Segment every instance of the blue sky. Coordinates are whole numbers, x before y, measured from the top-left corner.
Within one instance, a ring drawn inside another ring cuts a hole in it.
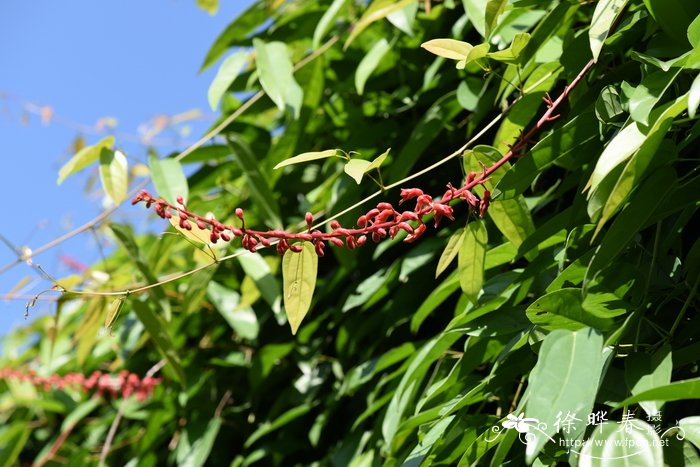
[[[217,65],[199,76],[198,69],[208,48],[217,36],[250,1],[222,2],[218,14],[211,16],[197,7],[194,0],[113,0],[109,1],[3,0],[0,4],[0,157],[3,166],[0,175],[1,234],[16,246],[35,248],[86,222],[100,212],[102,200],[96,187],[86,193],[85,188],[91,169],[67,180],[59,187],[56,183],[58,169],[72,155],[71,143],[81,132],[77,124],[92,130],[101,118],[116,118],[117,145],[125,150],[130,158],[145,160],[145,146],[133,142],[157,115],[173,116],[194,109],[202,110],[203,118],[180,125],[179,129],[190,126],[190,133],[168,130],[157,136],[161,155],[184,147],[199,136],[215,117],[207,105],[207,90]],[[55,277],[65,277],[73,272],[65,263],[66,256],[88,265],[100,256],[94,237],[83,234],[40,255],[34,260]],[[25,277],[31,277],[30,282],[19,292],[32,295],[46,286],[31,267],[21,264],[0,275],[0,295],[8,293]],[[25,300],[0,300],[0,336],[23,322]],[[0,243],[0,268],[13,261],[17,256],[6,246]],[[117,216],[143,216],[128,206],[121,208]],[[39,303],[32,314],[44,313],[53,309],[51,304]],[[87,144],[94,143],[104,136],[83,131]],[[46,123],[41,121],[40,108],[51,109],[51,117]]]

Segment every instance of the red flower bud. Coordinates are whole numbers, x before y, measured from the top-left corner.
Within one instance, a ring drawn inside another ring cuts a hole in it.
[[[176,199],[176,202],[182,205],[184,205],[184,200],[182,196],[178,196]]]
[[[319,257],[323,257],[325,253],[324,250],[324,243],[320,241],[314,244],[316,253]]]
[[[365,235],[361,235],[357,240],[357,245],[360,246],[364,245],[366,242],[367,238]]]
[[[483,196],[483,197],[479,205],[479,213],[480,217],[483,217],[487,210],[489,205],[490,199],[490,194],[491,194],[489,190],[485,190]]]
[[[380,210],[392,210],[393,212],[393,207],[390,203],[384,202],[380,202],[379,204],[378,202],[377,208]]]
[[[181,220],[187,220],[188,218],[187,214],[186,214],[182,211],[178,210],[178,214]]]
[[[338,221],[334,220],[330,222],[330,227],[333,229],[337,229],[341,227],[340,223]]]
[[[356,246],[356,242],[355,237],[351,236],[348,236],[346,239],[347,246],[350,250],[354,250]]]
[[[344,245],[343,241],[340,239],[336,237],[331,237],[329,240],[330,242],[339,247],[343,247]]]
[[[242,209],[240,208],[236,208],[235,210],[235,214],[239,219],[243,221],[244,219],[244,213]]]
[[[310,228],[313,222],[313,217],[312,213],[308,212],[305,215],[305,220],[308,227]]]
[[[198,219],[196,222],[197,227],[201,230],[205,230],[206,228],[206,224],[202,221]]]
[[[271,244],[270,240],[264,237],[259,237],[260,243],[262,243],[265,247],[269,247]]]
[[[412,188],[408,189],[401,189],[400,196],[402,198],[399,204],[419,196],[423,195],[423,191],[419,189],[415,188]]]
[[[366,226],[367,222],[367,217],[363,215],[358,218],[357,223],[358,227],[363,228]]]
[[[221,239],[227,242],[229,242],[231,239],[231,237],[227,234],[223,232],[220,235]]]
[[[301,252],[303,249],[304,248],[300,245],[296,244],[289,246],[289,249],[294,252],[297,253]]]

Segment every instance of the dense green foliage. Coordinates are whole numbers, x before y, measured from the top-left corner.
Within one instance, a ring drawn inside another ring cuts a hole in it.
[[[311,307],[295,335],[289,331],[283,303],[282,258],[271,248],[237,254],[240,240],[208,246],[186,237],[158,217],[149,216],[148,227],[103,223],[100,229],[118,248],[82,278],[68,278],[54,316],[42,318],[6,338],[1,366],[34,371],[40,375],[126,370],[142,375],[162,360],[154,395],[144,401],[91,394],[74,388],[45,390],[11,378],[0,384],[0,460],[6,465],[39,461],[72,465],[95,464],[104,453],[108,465],[444,465],[557,464],[608,465],[592,445],[567,451],[565,443],[620,437],[618,422],[632,417],[640,449],[612,448],[605,455],[634,455],[635,465],[699,465],[700,434],[699,318],[700,246],[697,236],[700,178],[698,153],[700,85],[700,3],[680,0],[513,1],[258,1],[223,32],[206,55],[205,68],[227,55],[209,95],[212,105],[221,104],[221,121],[241,107],[243,97],[264,88],[266,93],[220,132],[220,136],[183,157],[150,155],[150,168],[157,193],[169,201],[184,195],[189,210],[238,226],[234,208],[243,207],[249,228],[303,230],[306,211],[327,219],[388,185],[401,183],[337,218],[346,227],[381,200],[398,205],[400,188],[418,187],[437,198],[449,184],[461,187],[467,173],[492,165],[546,111],[545,96],[557,97],[596,53],[597,61],[523,154],[495,172],[486,184],[494,199],[483,220],[463,203],[454,203],[455,221],[444,220],[413,244],[387,239],[355,249],[328,247],[319,262]],[[61,176],[98,162],[106,194],[120,202],[128,163],[109,139],[85,150]],[[357,171],[342,157],[325,157],[273,168],[298,154],[340,148],[353,160],[372,160],[391,148],[378,171]],[[527,440],[505,421],[510,413],[540,420]],[[410,181],[401,180],[451,154],[487,127],[474,146]],[[119,296],[101,296],[95,292],[131,290],[161,281],[163,285]],[[426,41],[450,38],[470,43],[440,42],[421,48]],[[598,428],[590,424],[589,415],[610,420]],[[109,281],[95,282],[93,271],[108,273]],[[292,74],[292,65],[310,57]]]

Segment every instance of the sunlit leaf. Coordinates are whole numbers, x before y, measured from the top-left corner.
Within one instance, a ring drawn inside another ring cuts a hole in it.
[[[440,257],[438,263],[435,274],[435,277],[439,276],[450,264],[458,254],[464,242],[465,230],[464,228],[460,228],[452,234],[448,240],[447,244]]]
[[[312,45],[313,49],[318,49],[323,39],[328,31],[332,26],[332,23],[341,9],[349,0],[334,0],[330,7],[326,10],[315,28],[313,36]]]
[[[352,159],[345,164],[344,169],[345,173],[347,174],[355,180],[357,184],[360,184],[364,175],[368,170],[371,163],[372,162],[360,159]]]
[[[280,42],[265,42],[257,38],[252,41],[255,48],[255,57],[260,83],[268,96],[281,111],[287,111],[297,119],[300,115],[303,97],[303,90],[295,80],[293,66],[286,43]]]
[[[127,160],[123,153],[119,150],[113,151],[103,148],[100,154],[100,161],[99,172],[104,191],[114,204],[118,205],[126,199],[128,186],[128,165]]]
[[[419,0],[374,0],[369,5],[363,14],[354,26],[345,43],[344,48],[347,48],[360,33],[373,23],[386,17],[393,12],[400,10],[411,4]]]
[[[285,160],[275,165],[274,169],[278,169],[286,166],[314,160],[324,159],[327,158],[337,156],[337,149],[332,149],[328,150],[314,152],[309,152],[303,153]]]
[[[212,110],[216,110],[222,97],[233,82],[243,69],[248,61],[248,52],[240,50],[233,53],[223,61],[208,90],[208,101]]]
[[[436,55],[450,59],[457,60],[466,60],[474,46],[469,43],[457,40],[445,38],[447,39],[435,39],[422,43],[421,47]]]
[[[177,204],[177,199],[180,195],[186,204],[189,196],[189,190],[188,183],[180,163],[176,160],[171,158],[160,159],[152,155],[149,158],[149,165],[151,172],[154,185],[160,197],[172,204]]]
[[[69,176],[83,169],[98,160],[103,149],[111,149],[115,142],[115,138],[112,136],[108,136],[93,145],[84,147],[77,152],[67,163],[63,165],[59,171],[59,176],[57,182],[58,186]]]
[[[654,427],[638,419],[630,419],[624,426],[617,422],[607,421],[598,426],[584,444],[579,459],[579,466],[584,467],[601,467],[609,465],[618,464],[621,460],[627,465],[652,466],[664,464],[662,442]]]
[[[609,33],[613,23],[629,0],[599,0],[594,11],[589,33],[589,41],[593,59],[597,61],[605,41]]]
[[[293,334],[295,334],[310,307],[316,282],[318,263],[318,257],[314,250],[314,246],[309,242],[302,242],[302,252],[297,253],[287,250],[282,261],[283,285],[283,295],[285,311]]]
[[[544,428],[530,431],[531,435],[527,438],[526,457],[529,464],[537,456],[541,449],[560,428],[560,424],[555,423],[559,414],[586,414],[591,412],[595,400],[604,363],[603,352],[603,339],[600,333],[588,328],[582,328],[575,332],[557,329],[546,336],[539,351],[538,360],[529,377],[529,384],[525,397],[526,403],[525,416],[537,419]],[[561,430],[561,436],[570,439],[577,436],[578,432],[586,428],[586,416],[581,416],[571,422],[572,430]]]

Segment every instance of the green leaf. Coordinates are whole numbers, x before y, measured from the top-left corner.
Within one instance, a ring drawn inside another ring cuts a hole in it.
[[[663,345],[654,355],[638,352],[630,354],[625,360],[625,380],[630,391],[634,395],[639,394],[651,389],[669,384],[671,380],[671,375],[673,367],[671,347],[667,345]],[[639,404],[649,416],[659,413],[663,405],[663,401],[643,401]]]
[[[278,302],[280,298],[280,289],[279,284],[275,278],[270,267],[261,254],[239,249],[236,253],[238,254],[237,258],[245,274],[252,279],[263,298],[272,308],[279,306]]]
[[[172,158],[160,159],[152,155],[148,157],[153,183],[159,196],[172,204],[176,204],[177,196],[181,196],[186,204],[189,196],[189,186],[181,165],[178,161]]]
[[[507,0],[487,0],[485,11],[485,32],[486,36],[490,36],[493,31],[496,27],[498,23],[498,20],[502,13],[503,13],[508,2]]]
[[[202,467],[208,459],[217,437],[222,423],[221,417],[215,416],[208,421],[203,433],[201,434],[188,425],[182,434],[182,439],[178,441],[177,462],[179,466],[194,467]],[[194,436],[199,436],[192,440]]]
[[[692,83],[689,91],[688,102],[688,113],[691,119],[695,117],[697,110],[700,105],[700,73],[695,78]]]
[[[100,177],[104,191],[114,204],[118,205],[126,199],[128,186],[128,163],[126,158],[122,152],[118,150],[114,151],[104,148],[100,151],[100,165],[99,169]]]
[[[700,416],[693,416],[689,417],[685,417],[678,422],[678,426],[682,429],[684,433],[685,439],[693,443],[696,448],[700,448]]]
[[[487,38],[486,27],[486,14],[487,0],[462,0],[468,18],[470,22],[481,36],[486,39]]]
[[[374,0],[368,7],[352,29],[344,45],[346,50],[356,37],[369,26],[373,23],[386,17],[393,12],[400,10],[416,2],[418,0]]]
[[[520,62],[521,54],[529,42],[531,37],[529,33],[517,33],[513,39],[511,46],[503,50],[495,52],[488,53],[487,56],[492,59],[511,64],[516,64]]]
[[[256,207],[270,226],[277,229],[283,228],[279,212],[279,207],[273,193],[266,178],[261,171],[260,163],[246,142],[236,135],[232,134],[227,138],[231,147],[236,161],[243,171],[251,197],[255,203]]]
[[[318,49],[321,44],[322,39],[323,39],[332,26],[332,22],[338,14],[340,10],[349,0],[334,0],[330,7],[325,11],[314,31],[312,42],[312,47],[314,50]]]
[[[222,56],[231,46],[238,45],[250,45],[250,34],[261,25],[269,18],[269,14],[266,2],[253,2],[251,6],[241,14],[232,22],[224,30],[216,39],[208,51],[202,64],[199,71],[202,72]]]
[[[216,282],[212,281],[207,286],[207,294],[217,310],[230,326],[237,334],[245,339],[252,340],[257,338],[259,330],[259,326],[256,314],[250,307],[240,307],[240,296],[237,292],[226,287]]]
[[[571,331],[576,331],[584,328],[591,327],[604,331],[609,329],[614,325],[613,320],[604,316],[599,316],[583,308],[582,289],[574,288],[562,288],[539,298],[527,308],[526,315],[531,322],[548,330],[564,329]]]
[[[32,431],[25,422],[20,421],[9,424],[7,421],[0,437],[0,466],[4,467],[8,467],[16,465],[20,465],[18,459],[31,435]]]
[[[303,153],[285,160],[275,165],[274,169],[278,169],[286,166],[314,160],[324,159],[327,158],[337,156],[337,149],[332,149],[316,152],[309,152]]]
[[[384,38],[382,38],[374,44],[374,45],[360,62],[355,73],[355,86],[358,94],[362,96],[364,89],[365,83],[379,64],[384,56],[391,48],[390,43]]]
[[[577,331],[556,330],[547,335],[542,343],[537,362],[530,375],[528,387],[524,398],[527,402],[525,411],[526,417],[534,418],[545,425],[543,429],[532,430],[527,438],[526,457],[528,464],[532,462],[541,449],[558,430],[557,420],[558,414],[573,413],[579,420],[572,420],[572,432],[562,431],[560,435],[569,440],[585,429],[587,421],[585,416],[578,415],[590,413],[594,404],[605,359],[603,357],[603,339],[600,333],[589,328],[583,328]]]
[[[652,426],[639,419],[632,419],[626,422],[624,429],[619,422],[607,421],[598,426],[592,433],[590,438],[586,440],[579,457],[579,466],[584,467],[618,465],[623,462],[625,465],[654,466],[664,465],[662,442]]]
[[[120,297],[112,301],[108,309],[104,324],[104,328],[111,330],[113,324],[116,320],[122,308],[125,301],[124,297]]]
[[[464,233],[463,240],[458,253],[458,266],[459,282],[462,290],[469,300],[476,303],[482,288],[484,279],[484,266],[487,243],[487,231],[483,222],[478,221],[474,221],[467,224]]]
[[[286,44],[282,42],[266,42],[256,38],[252,40],[255,48],[255,57],[260,83],[267,95],[281,111],[288,111],[297,120],[300,115],[303,98],[303,90],[295,80],[293,67]]]
[[[311,403],[307,403],[290,409],[277,417],[271,422],[267,422],[260,424],[258,428],[246,439],[244,447],[247,448],[254,444],[259,439],[268,434],[273,432],[296,419],[304,415],[313,409],[315,404]]]
[[[286,314],[293,334],[295,334],[310,307],[316,282],[318,265],[318,257],[315,252],[314,247],[310,242],[302,242],[302,252],[297,253],[287,250],[284,255],[282,262],[283,284],[283,295]]]
[[[208,90],[208,101],[212,110],[216,110],[222,97],[243,69],[248,61],[248,52],[240,50],[233,53],[222,62]]]
[[[616,167],[623,162],[628,159],[639,149],[647,137],[636,122],[632,122],[619,131],[610,141],[603,151],[599,158],[587,184],[584,189],[589,190],[588,197],[590,199],[593,193],[598,187],[604,178]]]
[[[682,68],[677,68],[668,72],[658,71],[652,73],[646,76],[636,88],[629,101],[630,114],[632,119],[646,126],[649,124],[649,115],[652,109],[659,101],[666,91],[671,85],[680,72]]]
[[[466,60],[474,46],[469,43],[457,40],[444,38],[446,39],[435,39],[422,43],[421,47],[436,55],[450,59],[457,60]]]
[[[586,275],[587,280],[593,279],[598,271],[611,264],[633,238],[645,225],[657,206],[661,205],[671,191],[677,184],[675,172],[669,167],[665,167],[654,173],[638,190],[627,207],[619,214],[604,236],[598,249],[588,268]]]
[[[462,245],[464,242],[465,230],[464,228],[460,228],[452,234],[448,240],[447,244],[440,257],[436,268],[435,277],[438,277],[450,264],[458,254]]]
[[[57,183],[59,185],[69,176],[85,168],[99,159],[103,149],[112,149],[116,139],[112,136],[108,136],[91,146],[87,146],[78,151],[68,162],[60,168]]]
[[[364,175],[368,170],[369,166],[372,165],[370,161],[359,159],[352,159],[345,164],[344,169],[345,173],[347,174],[355,180],[357,184],[360,184]]]
[[[219,5],[217,0],[196,0],[198,6],[205,11],[211,15],[215,15],[217,13]]]
[[[149,303],[138,300],[131,300],[131,304],[137,316],[150,336],[155,346],[163,356],[171,367],[174,375],[182,386],[186,386],[186,377],[181,363],[178,349],[174,344],[171,336],[169,333],[167,324],[159,315],[154,312]]]
[[[620,13],[629,0],[599,0],[594,11],[591,24],[589,31],[589,41],[593,59],[597,62],[604,43],[616,18]]]
[[[676,382],[644,391],[628,398],[617,404],[616,408],[618,408],[642,401],[672,401],[690,399],[700,399],[700,378],[694,378]]]
[[[367,173],[371,171],[371,170],[378,169],[383,163],[391,150],[391,148],[388,148],[387,150],[378,156],[370,162],[365,171],[365,173]]]

